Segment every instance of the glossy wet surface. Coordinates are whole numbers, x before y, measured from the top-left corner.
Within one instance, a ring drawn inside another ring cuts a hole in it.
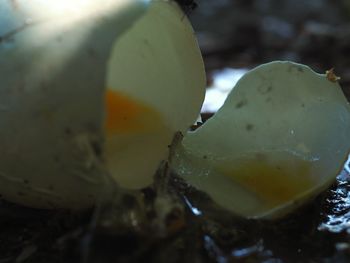
[[[193,213],[203,217],[207,224],[214,228],[208,233],[203,234],[203,244],[209,257],[216,262],[329,262],[348,262],[350,259],[350,248],[349,244],[350,234],[350,185],[345,171],[337,180],[337,185],[306,207],[291,215],[283,219],[275,221],[248,221],[237,223],[220,222],[220,219],[214,223],[210,217],[206,218],[204,212],[193,206]]]
[[[54,262],[89,262],[93,263],[116,262],[285,262],[350,262],[350,188],[349,171],[344,170],[332,188],[298,211],[282,219],[275,221],[245,220],[217,207],[206,195],[191,188],[173,174],[169,178],[163,176],[169,173],[163,170],[159,175],[154,189],[143,190],[144,202],[140,204],[134,193],[117,194],[114,201],[101,207],[92,213],[72,214],[61,211],[44,211],[25,208],[9,204],[4,201],[0,203],[1,222],[0,227],[0,263],[15,262],[43,263]]]

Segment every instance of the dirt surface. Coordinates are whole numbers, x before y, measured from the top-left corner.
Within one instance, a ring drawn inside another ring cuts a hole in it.
[[[169,175],[162,169],[160,173],[171,180],[158,179],[154,188],[144,189],[142,209],[134,195],[125,193],[113,203],[107,204],[101,209],[81,214],[74,214],[61,211],[46,211],[34,210],[13,205],[3,201],[0,205],[1,216],[0,233],[0,262],[30,262],[34,263],[63,262],[216,262],[350,262],[350,253],[348,227],[350,219],[349,183],[345,175],[339,177],[337,183],[329,190],[320,196],[307,206],[287,217],[277,221],[244,220],[219,208],[206,195],[191,188],[174,175]],[[164,196],[172,202],[167,209],[157,207],[157,200],[164,200]]]

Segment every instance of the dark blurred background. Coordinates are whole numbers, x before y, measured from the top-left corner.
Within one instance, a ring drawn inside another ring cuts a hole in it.
[[[215,93],[210,100],[223,100],[215,90],[221,90],[224,94],[228,88],[229,82],[234,83],[246,70],[254,67],[259,64],[277,60],[288,60],[308,65],[317,72],[322,73],[334,66],[336,74],[341,77],[341,84],[349,99],[350,73],[350,61],[347,56],[350,52],[350,1],[346,0],[249,0],[197,0],[198,7],[189,15],[197,35],[204,58],[208,76],[208,91]],[[221,102],[216,105],[207,101],[202,111],[211,112],[218,108]]]

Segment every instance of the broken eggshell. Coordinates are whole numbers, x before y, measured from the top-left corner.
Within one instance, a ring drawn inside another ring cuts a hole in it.
[[[101,142],[101,130],[104,106],[103,101],[107,60],[115,39],[146,11],[147,5],[142,1],[105,1],[101,4],[94,1],[62,1],[25,0],[21,1],[0,1],[0,30],[1,34],[0,47],[0,126],[0,193],[5,199],[31,207],[52,208],[56,207],[75,208],[87,207],[94,202],[103,186],[103,168],[100,160],[96,153]]]
[[[343,166],[350,150],[350,109],[349,104],[337,82],[328,79],[326,75],[316,73],[306,66],[290,62],[277,61],[256,67],[241,78],[226,100],[221,109],[210,119],[194,132],[190,132],[186,135],[175,156],[174,169],[189,183],[200,190],[205,192],[220,206],[242,216],[250,218],[276,218],[284,215],[316,196],[332,184]]]
[[[167,158],[169,145],[176,131],[186,132],[197,118],[204,99],[206,79],[203,62],[196,38],[190,23],[182,11],[174,1],[156,1],[150,5],[146,14],[140,19],[123,35],[118,39],[113,49],[109,64],[107,100],[106,147],[106,155],[107,165],[114,179],[123,187],[137,189],[150,185],[153,181],[154,173],[159,165],[159,161]]]
[[[0,194],[7,200],[27,206],[41,208],[60,208],[81,209],[92,206],[101,195],[106,192],[106,181],[111,182],[106,174],[113,173],[112,169],[130,175],[135,183],[145,174],[141,168],[141,175],[128,171],[129,167],[114,166],[109,155],[116,151],[120,153],[120,158],[127,156],[145,156],[145,161],[141,164],[137,163],[141,157],[136,157],[131,165],[155,169],[157,165],[166,155],[164,148],[156,147],[154,159],[146,158],[149,153],[142,146],[147,145],[151,128],[147,127],[137,130],[139,124],[136,120],[151,120],[151,123],[168,118],[168,114],[163,115],[164,109],[175,105],[153,105],[154,101],[147,100],[136,93],[146,89],[152,96],[156,96],[158,90],[167,90],[174,87],[167,82],[166,75],[171,78],[169,82],[178,77],[179,71],[172,75],[172,67],[165,65],[162,72],[162,66],[144,63],[140,65],[137,56],[128,53],[118,58],[117,40],[121,35],[131,47],[143,48],[146,42],[134,43],[143,40],[132,35],[138,34],[137,27],[141,26],[146,30],[153,26],[151,18],[136,26],[138,19],[152,15],[159,21],[161,15],[147,13],[149,8],[160,13],[164,10],[173,15],[169,23],[174,23],[180,38],[180,47],[175,46],[177,38],[170,38],[169,34],[164,36],[162,42],[176,41],[161,50],[169,64],[183,45],[194,44],[194,36],[189,37],[189,23],[174,3],[159,1],[128,0],[114,1],[53,1],[33,0],[31,1],[1,1],[0,6],[0,75],[1,79],[0,96],[0,146]],[[133,81],[142,70],[154,71],[159,70],[158,75],[165,77],[151,87],[149,82],[140,82],[138,87],[132,85]],[[203,68],[198,46],[188,46],[192,57],[188,61],[184,56],[180,58],[175,67],[187,62],[189,67],[199,65]],[[127,106],[134,118],[130,123],[134,130],[118,130],[118,121],[125,118],[122,106]],[[167,144],[171,142],[170,134],[175,127],[159,121],[158,135],[166,137],[162,142]],[[151,33],[149,47],[142,55],[159,59],[155,36]],[[131,72],[127,70],[115,70],[118,76],[126,75],[120,85],[113,76],[118,59],[130,68],[134,62],[135,70]],[[175,102],[182,99],[184,88],[180,88],[181,92],[169,92]],[[196,75],[202,78],[197,86],[204,94],[204,70]],[[192,85],[194,80],[190,77],[185,78],[183,83],[179,80],[176,84]],[[133,52],[133,48],[121,47],[122,52]],[[143,118],[143,111],[155,113]],[[167,60],[167,48],[172,54],[171,59]],[[115,137],[121,138],[118,143],[111,144]],[[151,181],[148,168],[146,184]],[[197,107],[189,114],[198,115]],[[152,135],[153,142],[158,143],[157,138]],[[105,134],[107,138],[105,147],[103,142]],[[130,142],[134,143],[131,150],[128,146]],[[182,31],[185,27],[186,31],[183,38]],[[168,130],[165,136],[163,126]],[[180,129],[187,125],[182,123]],[[167,23],[162,30],[166,31]],[[104,165],[107,158],[108,166]]]

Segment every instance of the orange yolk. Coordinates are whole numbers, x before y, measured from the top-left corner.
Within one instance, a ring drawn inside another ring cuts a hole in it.
[[[156,130],[160,127],[162,122],[160,114],[150,107],[134,100],[125,95],[107,88],[105,99],[106,112],[105,125],[106,135],[144,132],[148,132]]]
[[[247,190],[254,193],[257,197],[263,201],[266,207],[272,208],[289,201],[292,201],[295,197],[311,188],[314,184],[314,183],[310,175],[312,163],[295,157],[289,157],[293,159],[286,161],[282,161],[277,164],[270,163],[265,160],[254,160],[245,162],[241,164],[235,165],[234,170],[223,170],[223,173],[234,180]]]

